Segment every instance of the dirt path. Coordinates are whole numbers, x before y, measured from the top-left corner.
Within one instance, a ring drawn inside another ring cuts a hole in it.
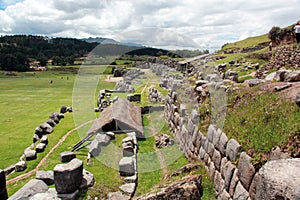
[[[39,163],[34,169],[24,174],[18,176],[12,179],[8,180],[7,180],[6,184],[11,184],[23,179],[29,177],[38,171],[41,166],[46,162],[49,157],[55,150],[56,149],[63,143],[70,134],[82,127],[94,121],[95,120],[91,120],[89,121],[84,123],[74,128],[66,133],[58,142],[55,146],[51,148],[51,149]]]

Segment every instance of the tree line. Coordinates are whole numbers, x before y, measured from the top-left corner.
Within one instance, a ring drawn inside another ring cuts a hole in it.
[[[41,36],[23,35],[16,35],[12,36],[4,36],[0,37],[0,69],[10,71],[29,71],[29,61],[39,61],[41,66],[45,66],[50,58],[52,61],[52,65],[60,65],[73,64],[76,57],[80,57],[83,56],[94,49],[99,43],[89,43],[82,41],[78,39],[68,38],[50,38]]]

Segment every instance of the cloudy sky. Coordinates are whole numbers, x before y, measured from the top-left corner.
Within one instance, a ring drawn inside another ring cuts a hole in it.
[[[0,0],[0,35],[15,34],[27,34],[42,35],[54,37],[73,37],[77,38],[90,37],[104,37],[113,38],[123,42],[135,42],[150,46],[169,48],[188,48],[211,49],[219,49],[224,43],[231,42],[248,37],[266,33],[274,26],[284,27],[297,22],[300,18],[300,0],[185,0],[186,1],[178,0]]]

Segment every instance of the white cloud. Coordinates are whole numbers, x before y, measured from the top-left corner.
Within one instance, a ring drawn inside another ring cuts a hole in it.
[[[299,18],[300,5],[298,0],[267,0],[263,1],[255,0],[207,0],[203,1],[191,0],[182,1],[176,0],[158,0],[154,1],[142,0],[134,0],[130,1],[122,0],[66,0],[62,1],[58,0],[2,0],[0,8],[5,8],[5,10],[0,10],[0,34],[39,34],[53,36],[63,36],[80,38],[89,36],[116,37],[122,35],[122,39],[149,45],[164,47],[176,46],[180,47],[195,46],[195,42],[202,48],[208,48],[212,49],[219,48],[222,44],[247,37],[266,33],[274,26],[284,27],[296,22]],[[140,29],[140,34],[134,33]],[[185,36],[183,40],[180,35]]]

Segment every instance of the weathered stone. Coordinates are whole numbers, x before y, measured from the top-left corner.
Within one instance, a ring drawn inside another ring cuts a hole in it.
[[[62,194],[69,194],[74,192],[78,189],[82,182],[83,165],[82,161],[76,158],[70,162],[66,164],[59,164],[55,166],[54,171],[54,178],[55,186],[57,193]]]
[[[79,192],[79,190],[77,190],[71,193],[65,194],[57,193],[57,197],[60,199],[65,200],[75,200]]]
[[[221,175],[217,170],[214,175],[213,181],[214,183],[214,187],[216,192],[216,196],[217,196],[223,191],[219,190],[220,188],[220,186],[219,188],[221,180],[222,179]]]
[[[226,151],[226,155],[232,162],[236,161],[238,152],[240,152],[242,148],[240,144],[235,140],[234,139],[230,139],[227,144]]]
[[[212,160],[213,161],[216,168],[216,170],[220,171],[221,159],[222,159],[221,155],[219,151],[215,150],[213,155]]]
[[[210,165],[208,164],[212,161],[211,160],[208,154],[206,152],[204,156],[204,161],[206,165]]]
[[[124,194],[121,194],[123,193],[119,191],[117,192],[109,193],[107,197],[108,200],[129,200],[130,198],[131,197]]]
[[[44,152],[45,148],[46,148],[46,144],[42,143],[39,143],[36,147],[36,152],[39,153]]]
[[[96,157],[100,154],[101,150],[101,146],[98,140],[94,139],[91,143],[89,148],[89,152],[92,156]]]
[[[92,173],[84,169],[83,170],[83,175],[82,182],[80,186],[80,189],[91,187],[93,186],[95,181],[94,182],[94,177]]]
[[[124,192],[129,195],[132,195],[134,193],[136,186],[136,184],[134,183],[127,183],[125,184],[121,186],[120,185],[120,189]]]
[[[52,171],[47,171],[39,170],[41,171],[37,171],[36,174],[36,179],[41,180],[47,184],[48,185],[53,185],[54,183],[54,172]]]
[[[73,159],[76,158],[76,154],[73,152],[63,152],[61,153],[60,154],[60,161],[63,162],[69,162]]]
[[[21,172],[27,169],[27,166],[25,161],[20,161],[16,163],[15,167],[15,171],[17,172]]]
[[[49,118],[46,123],[50,125],[51,127],[55,127],[56,125],[56,124],[54,120]]]
[[[213,143],[216,149],[218,146],[219,141],[222,133],[220,129],[216,129],[218,130],[214,131],[214,134],[212,143]]]
[[[212,158],[215,151],[214,145],[213,144],[209,142],[208,145],[208,152],[207,152],[211,158]]]
[[[229,191],[230,196],[233,197],[233,194],[234,196],[236,186],[239,180],[237,176],[238,171],[236,168],[234,171],[230,182]]]
[[[255,169],[251,162],[251,157],[246,154],[248,153],[242,152],[240,156],[239,162],[238,165],[238,176],[242,185],[243,185],[246,190],[248,190],[250,186],[252,180],[255,173]]]
[[[58,195],[50,193],[46,192],[48,193],[41,193],[35,194],[32,198],[31,196],[30,200],[60,200],[62,199],[56,196]]]
[[[137,183],[137,175],[132,175],[134,176],[131,176],[124,178],[124,181],[127,183]]]
[[[119,172],[121,176],[130,176],[135,175],[135,169],[134,162],[132,157],[125,157],[121,159],[119,163]]]
[[[37,158],[37,154],[35,150],[32,150],[28,148],[24,150],[24,156],[25,154],[26,161],[35,160]]]
[[[216,170],[213,162],[210,162],[209,165],[209,175],[212,177],[214,177],[215,173]]]
[[[13,164],[4,169],[5,175],[6,176],[7,176],[15,170],[15,168],[16,164]]]
[[[230,200],[231,198],[229,194],[226,190],[223,190],[221,194],[218,196],[218,200]]]
[[[256,189],[256,199],[287,199],[296,200],[300,199],[300,158],[293,159],[277,160],[268,162],[260,169],[258,173],[258,177]]]
[[[44,137],[43,135],[40,141],[40,143],[43,143],[47,145],[48,143],[48,138],[45,134]]]
[[[228,141],[228,139],[225,133],[222,133],[220,137],[219,141],[217,145],[217,148],[223,156],[224,155],[226,154],[226,148]]]
[[[288,82],[295,82],[300,81],[300,70],[295,70],[297,71],[290,71],[286,73],[283,81]]]
[[[122,148],[123,156],[125,157],[129,157],[134,155],[135,153],[133,145],[130,141],[130,144],[129,142],[127,143],[122,143]]]
[[[235,172],[236,167],[229,161],[225,164],[224,169],[224,176],[225,188],[228,192],[230,188],[230,186],[232,181],[235,181],[233,180],[232,180],[234,172]]]
[[[105,132],[105,134],[109,136],[111,140],[114,139],[115,139],[115,134],[112,132]]]
[[[43,131],[43,134],[51,134],[53,132],[53,128],[47,123],[42,123],[41,125],[40,123],[40,127]]]
[[[244,188],[240,182],[238,182],[236,187],[235,190],[233,198],[233,200],[248,200],[249,196],[249,194],[245,188]]]
[[[221,167],[220,172],[222,176],[223,180],[225,176],[225,166],[228,161],[229,160],[225,157],[224,156],[221,160]]]
[[[298,91],[296,95],[295,101],[298,107],[300,107],[300,91]]]
[[[60,113],[66,113],[67,111],[67,106],[61,106],[60,111]]]
[[[2,170],[0,170],[0,200],[6,200],[8,197],[6,185],[6,179],[5,172]]]
[[[202,161],[203,160],[206,152],[205,151],[202,147],[202,145],[199,151],[199,157]]]
[[[101,146],[107,146],[110,142],[110,137],[108,135],[104,134],[97,134],[95,139],[98,141]]]
[[[251,87],[255,86],[261,83],[262,81],[259,79],[251,79],[246,81],[245,82],[249,85],[247,86]]]
[[[211,142],[213,141],[214,133],[216,130],[214,126],[212,125],[210,125],[208,129],[207,136],[208,141]]]
[[[35,195],[35,194],[39,193],[43,193],[47,192],[48,188],[48,187],[43,181],[35,179],[32,179],[13,195],[8,199],[12,200],[27,199],[29,199]]]
[[[253,178],[251,185],[249,189],[249,195],[251,199],[255,199],[256,193],[257,184],[258,178],[258,173],[256,173]]]
[[[33,143],[35,143],[41,138],[36,134],[34,134],[33,137]]]

